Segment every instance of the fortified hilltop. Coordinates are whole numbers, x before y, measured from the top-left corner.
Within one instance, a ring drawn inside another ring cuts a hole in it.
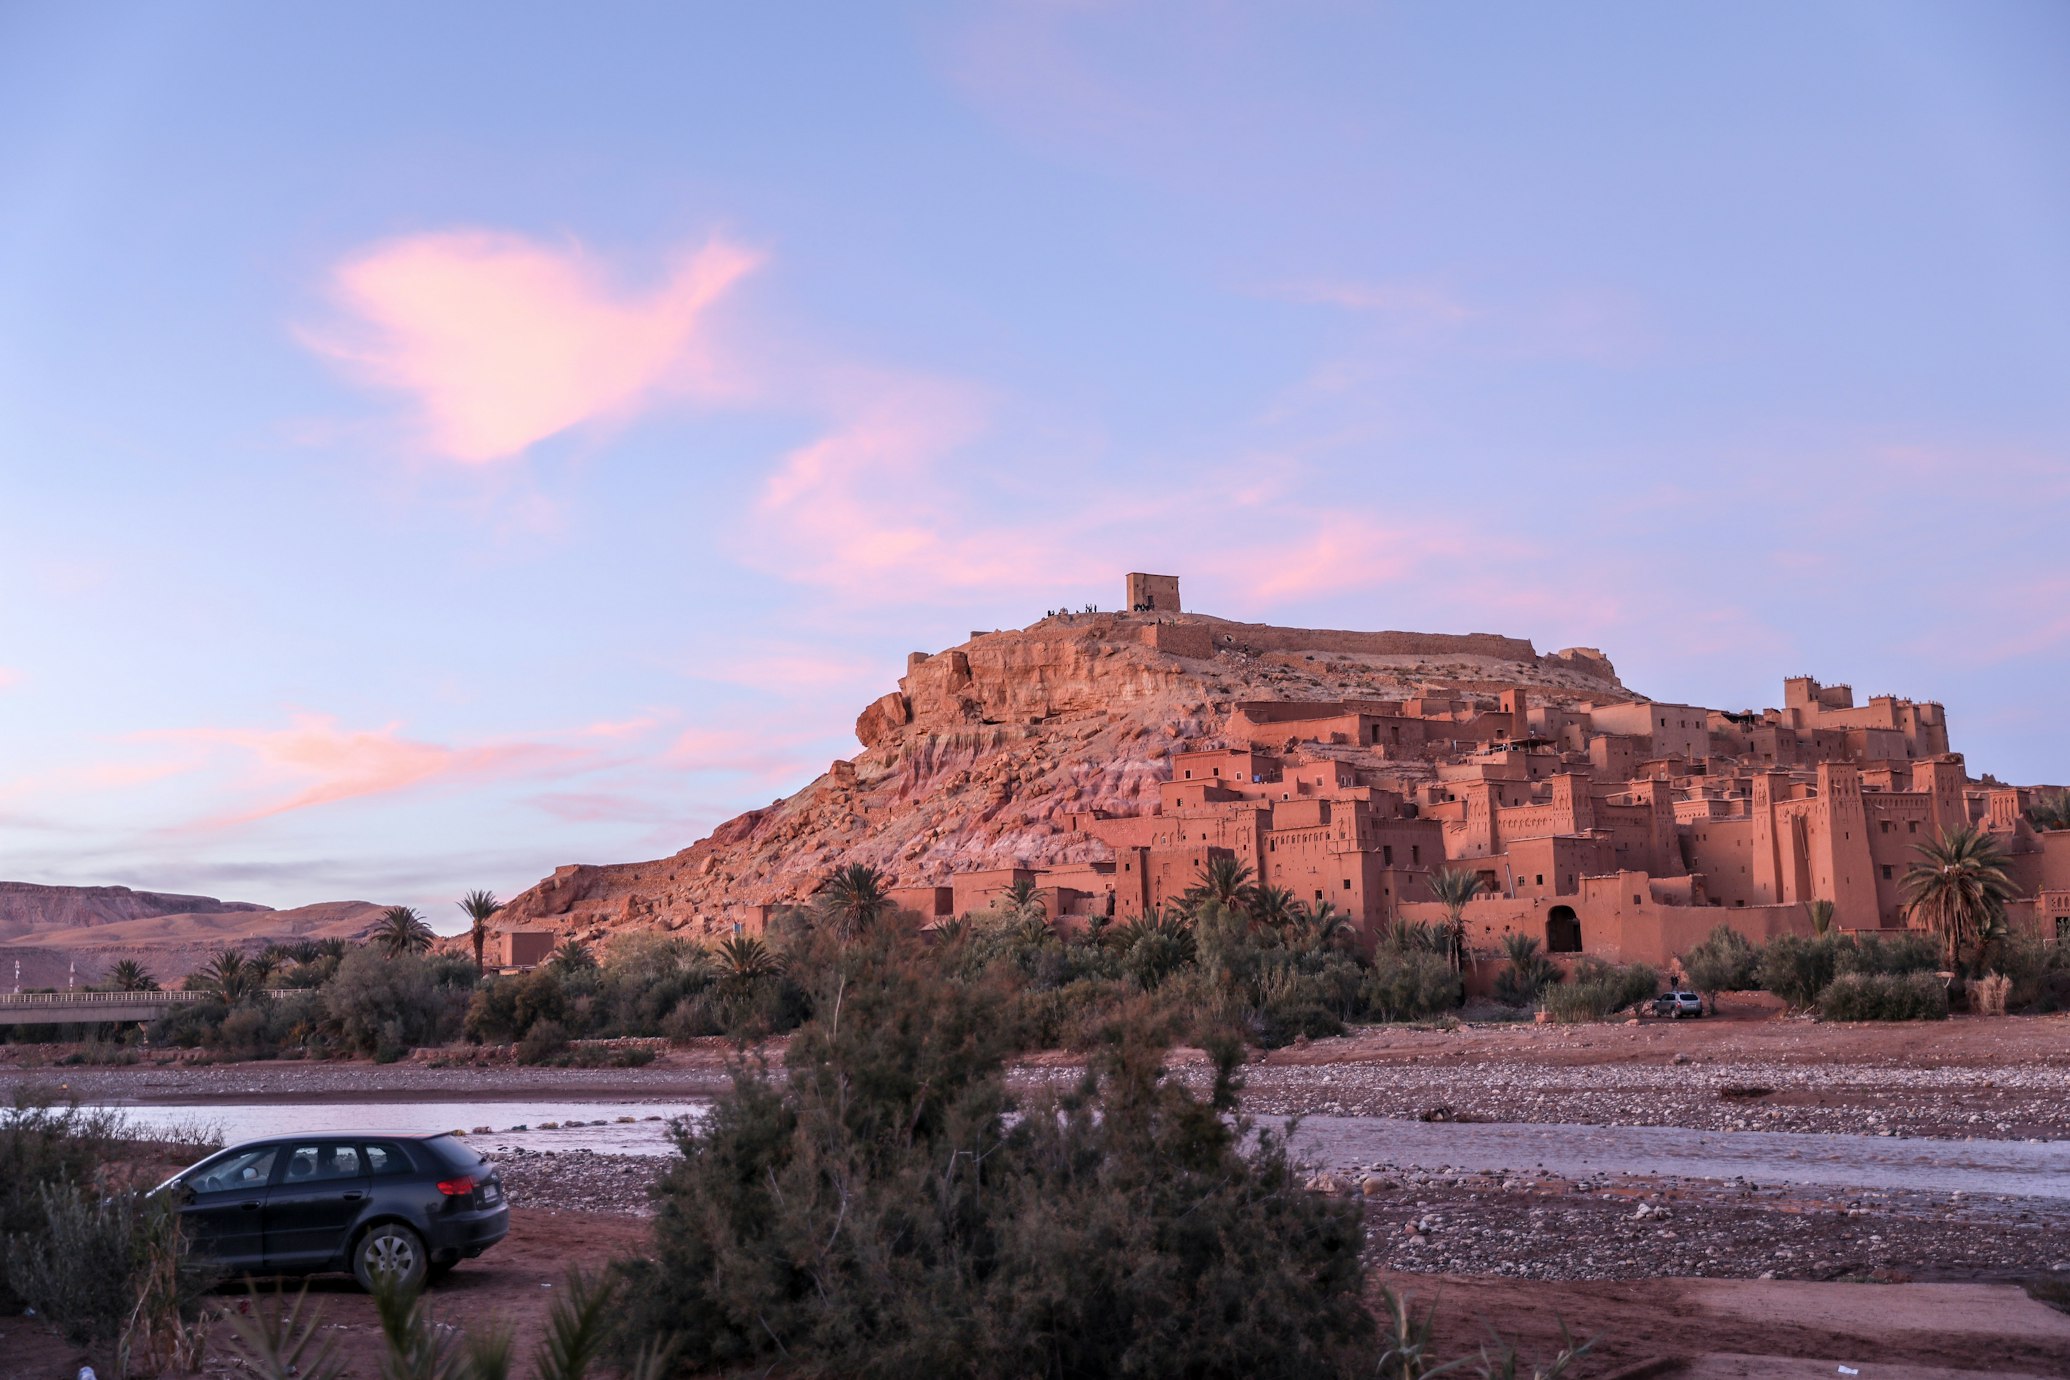
[[[1395,918],[1433,919],[1428,874],[1447,864],[1480,871],[1487,889],[1467,915],[1480,942],[1514,929],[1538,935],[1553,952],[1593,951],[1658,961],[1727,919],[1756,939],[1810,929],[1809,901],[1834,900],[1843,929],[1903,925],[1898,883],[1917,843],[1961,822],[1983,822],[2014,856],[2022,925],[2070,929],[2070,833],[2036,834],[2022,816],[2025,792],[1975,787],[1950,747],[1941,706],[1883,695],[1856,707],[1850,688],[1792,678],[1780,709],[1734,712],[1652,701],[1627,690],[1602,652],[1585,647],[1544,654],[1517,637],[1277,628],[1185,612],[1175,576],[1128,575],[1122,612],[1057,612],[1022,630],[981,633],[941,653],[913,653],[897,688],[864,708],[855,727],[862,749],[789,797],[731,820],[682,852],[653,862],[565,866],[506,906],[498,925],[600,938],[619,928],[666,928],[696,939],[758,930],[775,907],[802,902],[831,867],[864,862],[892,877],[898,902],[927,924],[987,906],[1016,881],[1035,885],[1057,925],[1129,918],[1178,897],[1213,856],[1233,856],[1310,906],[1327,900],[1370,937]]]

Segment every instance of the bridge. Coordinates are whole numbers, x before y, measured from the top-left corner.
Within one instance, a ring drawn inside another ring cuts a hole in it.
[[[45,1025],[149,1022],[183,1006],[212,999],[208,993],[183,991],[75,992],[0,994],[0,1025]]]

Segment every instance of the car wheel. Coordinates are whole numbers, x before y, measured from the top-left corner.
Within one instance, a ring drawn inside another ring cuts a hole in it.
[[[368,1230],[361,1238],[353,1254],[353,1271],[362,1288],[372,1292],[378,1279],[391,1280],[407,1293],[422,1286],[427,1276],[429,1261],[423,1242],[414,1231],[398,1223],[381,1223]]]

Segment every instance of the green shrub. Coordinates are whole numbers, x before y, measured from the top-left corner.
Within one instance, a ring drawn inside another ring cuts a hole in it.
[[[1569,980],[1546,988],[1542,997],[1544,1009],[1560,1022],[1600,1020],[1651,998],[1660,990],[1659,971],[1646,964],[1613,964],[1594,958],[1584,958],[1577,963]]]
[[[1719,923],[1705,940],[1680,958],[1682,968],[1694,990],[1705,996],[1714,1014],[1717,994],[1723,991],[1745,991],[1756,986],[1757,951],[1745,936],[1728,924]]]
[[[416,954],[389,955],[370,945],[353,951],[343,959],[333,980],[322,989],[323,1012],[344,1049],[353,1053],[394,1059],[415,1046],[446,1043],[459,1035],[469,999],[464,989],[438,986],[432,962]]]
[[[1290,966],[1277,966],[1260,975],[1256,985],[1256,1000],[1244,1014],[1252,1041],[1263,1049],[1279,1048],[1300,1037],[1323,1038],[1344,1033],[1344,1024],[1332,1008],[1333,985],[1327,984],[1319,974],[1304,972]]]
[[[11,1294],[36,1310],[76,1345],[109,1346],[139,1328],[165,1322],[151,1310],[192,1318],[202,1295],[221,1277],[201,1264],[188,1264],[177,1213],[170,1199],[127,1192],[108,1195],[72,1184],[43,1185],[37,1193],[37,1216],[25,1230],[9,1234],[5,1243],[5,1274]],[[170,1297],[154,1297],[151,1281],[171,1276]]]
[[[563,1052],[568,1046],[568,1035],[558,1022],[549,1019],[542,1019],[533,1023],[516,1046],[516,1057],[521,1064],[539,1064]]]
[[[1886,936],[1858,935],[1840,947],[1837,956],[1837,972],[1843,974],[1898,975],[1935,972],[1942,966],[1942,953],[1938,942],[1929,935],[1912,932],[1898,932]]]
[[[1494,994],[1497,1000],[1507,1005],[1521,1007],[1535,1004],[1545,989],[1560,978],[1559,968],[1540,950],[1540,943],[1535,937],[1518,933],[1503,936],[1503,947],[1508,963],[1495,979]]]
[[[1811,1007],[1836,975],[1840,944],[1830,937],[1805,937],[1784,934],[1771,942],[1761,953],[1756,973],[1760,986],[1794,1007]]]
[[[2004,944],[2000,955],[2003,973],[2013,982],[2008,1001],[2008,1009],[2044,1013],[2070,1009],[2070,943],[2048,943],[2023,935]]]
[[[702,1123],[677,1127],[680,1153],[657,1188],[651,1259],[627,1262],[626,1352],[674,1338],[682,1373],[779,1365],[789,1373],[876,1377],[955,1375],[1307,1376],[1354,1373],[1373,1328],[1361,1305],[1361,1224],[1356,1205],[1303,1192],[1276,1136],[1257,1134],[1233,1113],[1237,1045],[1219,1041],[1213,1095],[1203,1102],[1160,1071],[1165,1051],[1145,997],[1136,997],[1090,1058],[1085,1079],[1063,1095],[1018,1106],[1005,1088],[999,985],[947,981],[915,941],[879,926],[816,974],[813,1020],[791,1041],[782,1084],[744,1064]]]
[[[121,1120],[113,1113],[83,1110],[72,1104],[59,1104],[36,1090],[17,1088],[11,1105],[0,1109],[0,1238],[28,1231],[43,1221],[42,1188],[89,1184],[126,1132]]]
[[[1842,973],[1826,988],[1819,1001],[1820,1016],[1829,1020],[1851,1021],[1940,1020],[1949,1015],[1945,981],[1931,974],[1914,972],[1908,974]]]
[[[1464,995],[1460,977],[1440,952],[1419,945],[1400,947],[1384,946],[1375,953],[1372,969],[1366,978],[1362,994],[1365,1008],[1382,1021],[1410,1021],[1427,1019],[1458,1007]]]

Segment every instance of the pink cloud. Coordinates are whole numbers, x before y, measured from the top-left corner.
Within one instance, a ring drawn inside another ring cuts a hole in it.
[[[1408,579],[1433,558],[1466,554],[1471,548],[1465,531],[1437,523],[1394,528],[1354,514],[1302,513],[1297,516],[1282,509],[1284,534],[1227,550],[1230,568],[1244,573],[1242,589],[1246,600],[1262,608],[1292,600],[1380,586]]]
[[[577,770],[595,764],[591,754],[554,744],[518,741],[456,747],[404,738],[394,724],[371,730],[343,729],[330,715],[296,715],[286,729],[206,728],[163,731],[136,736],[240,754],[248,767],[248,786],[270,797],[260,804],[203,820],[196,828],[226,827],[356,798],[395,793],[429,785],[474,782],[515,775]]]
[[[669,390],[714,397],[728,388],[710,351],[703,320],[712,305],[762,261],[757,253],[717,240],[681,255],[663,285],[643,295],[619,292],[579,246],[553,247],[505,233],[460,231],[409,236],[381,244],[340,264],[332,275],[333,296],[354,321],[342,334],[304,335],[306,343],[377,387],[409,394],[419,410],[424,442],[436,454],[476,464],[511,457],[547,437],[596,418],[625,414]]]
[[[764,730],[751,727],[728,729],[690,729],[679,735],[661,760],[668,765],[689,771],[737,773],[760,782],[795,782],[825,770],[825,760],[808,754],[802,747],[826,735]]]
[[[0,690],[10,689],[22,681],[22,673],[17,670],[0,665]]]
[[[822,437],[787,454],[765,484],[757,506],[753,539],[759,551],[774,553],[789,578],[843,589],[859,597],[913,597],[934,589],[1023,588],[1046,561],[1062,556],[1053,540],[1027,524],[1005,525],[975,516],[966,486],[944,473],[945,463],[985,432],[985,410],[973,390],[930,379],[886,376],[871,379],[864,395],[836,403],[836,418]]]

